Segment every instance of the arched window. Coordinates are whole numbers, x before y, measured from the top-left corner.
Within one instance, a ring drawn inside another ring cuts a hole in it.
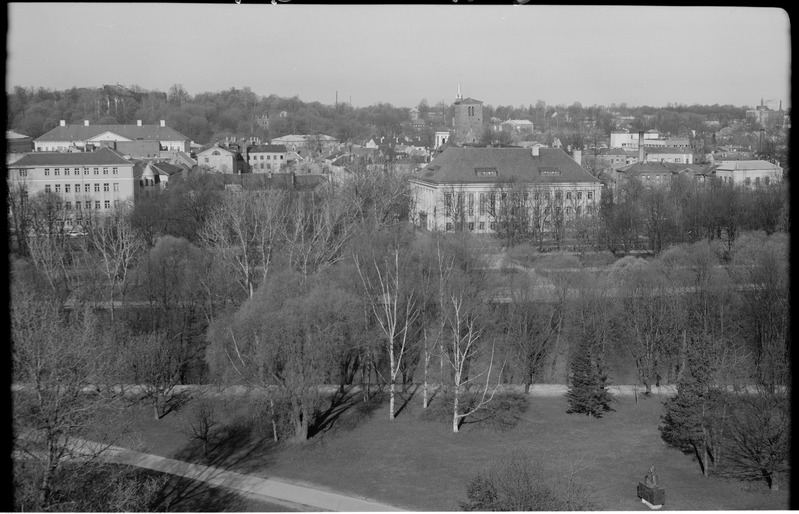
[[[215,151],[212,152],[213,157],[214,156],[218,156],[221,155],[220,152],[215,150]]]

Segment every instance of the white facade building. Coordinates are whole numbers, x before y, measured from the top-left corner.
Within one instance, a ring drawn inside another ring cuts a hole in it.
[[[162,150],[174,150],[190,153],[190,139],[171,127],[167,127],[163,119],[158,125],[143,125],[140,120],[134,125],[90,125],[88,120],[82,125],[67,125],[63,119],[58,126],[34,140],[34,148],[35,152],[50,151],[66,152],[72,149],[83,149],[90,145],[100,146],[105,142],[158,141]]]
[[[583,216],[594,216],[598,211],[602,184],[563,151],[535,146],[530,149],[516,148],[472,148],[448,147],[414,177],[410,181],[413,203],[413,220],[422,229],[442,231],[460,229],[483,233],[496,231],[498,223],[502,223],[501,209],[510,202],[531,223],[535,223],[545,232],[555,216],[567,220]]]

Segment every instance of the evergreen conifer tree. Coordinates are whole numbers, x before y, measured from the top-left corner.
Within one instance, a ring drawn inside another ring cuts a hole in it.
[[[677,394],[666,402],[666,412],[662,419],[663,423],[659,429],[664,442],[687,453],[694,453],[699,460],[704,475],[708,475],[710,460],[714,454],[713,443],[717,421],[716,414],[724,399],[722,392],[712,386],[712,370],[704,354],[703,341],[699,338],[687,346],[686,353],[687,361],[685,370],[677,384]]]
[[[601,417],[606,412],[615,410],[610,406],[613,398],[607,387],[608,383],[607,375],[601,353],[595,347],[590,340],[583,340],[579,344],[571,365],[572,376],[571,385],[566,395],[569,403],[568,413],[583,413],[588,416]]]

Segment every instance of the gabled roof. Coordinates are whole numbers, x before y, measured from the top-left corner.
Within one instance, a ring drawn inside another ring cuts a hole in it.
[[[512,182],[527,183],[560,183],[583,182],[598,183],[599,181],[560,149],[539,148],[539,156],[533,156],[532,150],[519,148],[474,148],[453,146],[447,148],[430,163],[421,170],[417,180],[434,184],[455,183],[508,183]]]
[[[68,125],[56,127],[34,140],[39,142],[66,141],[85,141],[107,132],[114,133],[131,140],[149,140],[166,141],[189,140],[189,137],[168,126],[154,125]]]
[[[223,154],[230,155],[234,155],[238,153],[223,147],[215,145],[197,154],[198,157],[201,156],[212,153],[214,151],[218,151]]]
[[[134,163],[124,158],[122,154],[107,147],[103,147],[93,152],[36,152],[27,154],[12,164],[16,167],[31,166],[55,166],[59,165],[72,166],[109,165],[130,165]]]
[[[153,168],[158,174],[163,175],[171,176],[178,173],[182,172],[184,168],[183,167],[166,162],[160,162],[156,163],[152,163],[150,164]]]

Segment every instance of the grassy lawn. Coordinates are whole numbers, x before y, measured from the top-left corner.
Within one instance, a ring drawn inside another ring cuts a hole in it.
[[[132,407],[127,411],[132,430],[122,445],[164,456],[199,462],[262,476],[315,484],[341,493],[368,497],[411,510],[458,510],[458,502],[466,499],[466,484],[481,470],[510,453],[525,450],[539,457],[542,465],[552,473],[564,473],[570,468],[580,470],[576,478],[594,492],[593,501],[600,510],[641,510],[642,505],[636,497],[636,487],[652,464],[656,466],[661,486],[665,488],[667,510],[780,510],[790,508],[788,491],[770,492],[761,484],[750,484],[713,477],[704,479],[694,459],[662,444],[658,431],[663,397],[636,401],[622,396],[615,403],[616,411],[599,420],[566,413],[566,399],[558,397],[532,397],[518,425],[505,431],[466,423],[459,434],[452,434],[450,423],[421,420],[421,400],[416,396],[393,422],[388,420],[387,403],[368,415],[351,409],[339,418],[330,429],[304,444],[276,443],[257,435],[237,421],[248,413],[248,402],[227,402],[226,422],[230,428],[224,443],[219,445],[205,462],[196,444],[190,443],[180,429],[187,410],[172,413],[155,422],[149,407]]]

